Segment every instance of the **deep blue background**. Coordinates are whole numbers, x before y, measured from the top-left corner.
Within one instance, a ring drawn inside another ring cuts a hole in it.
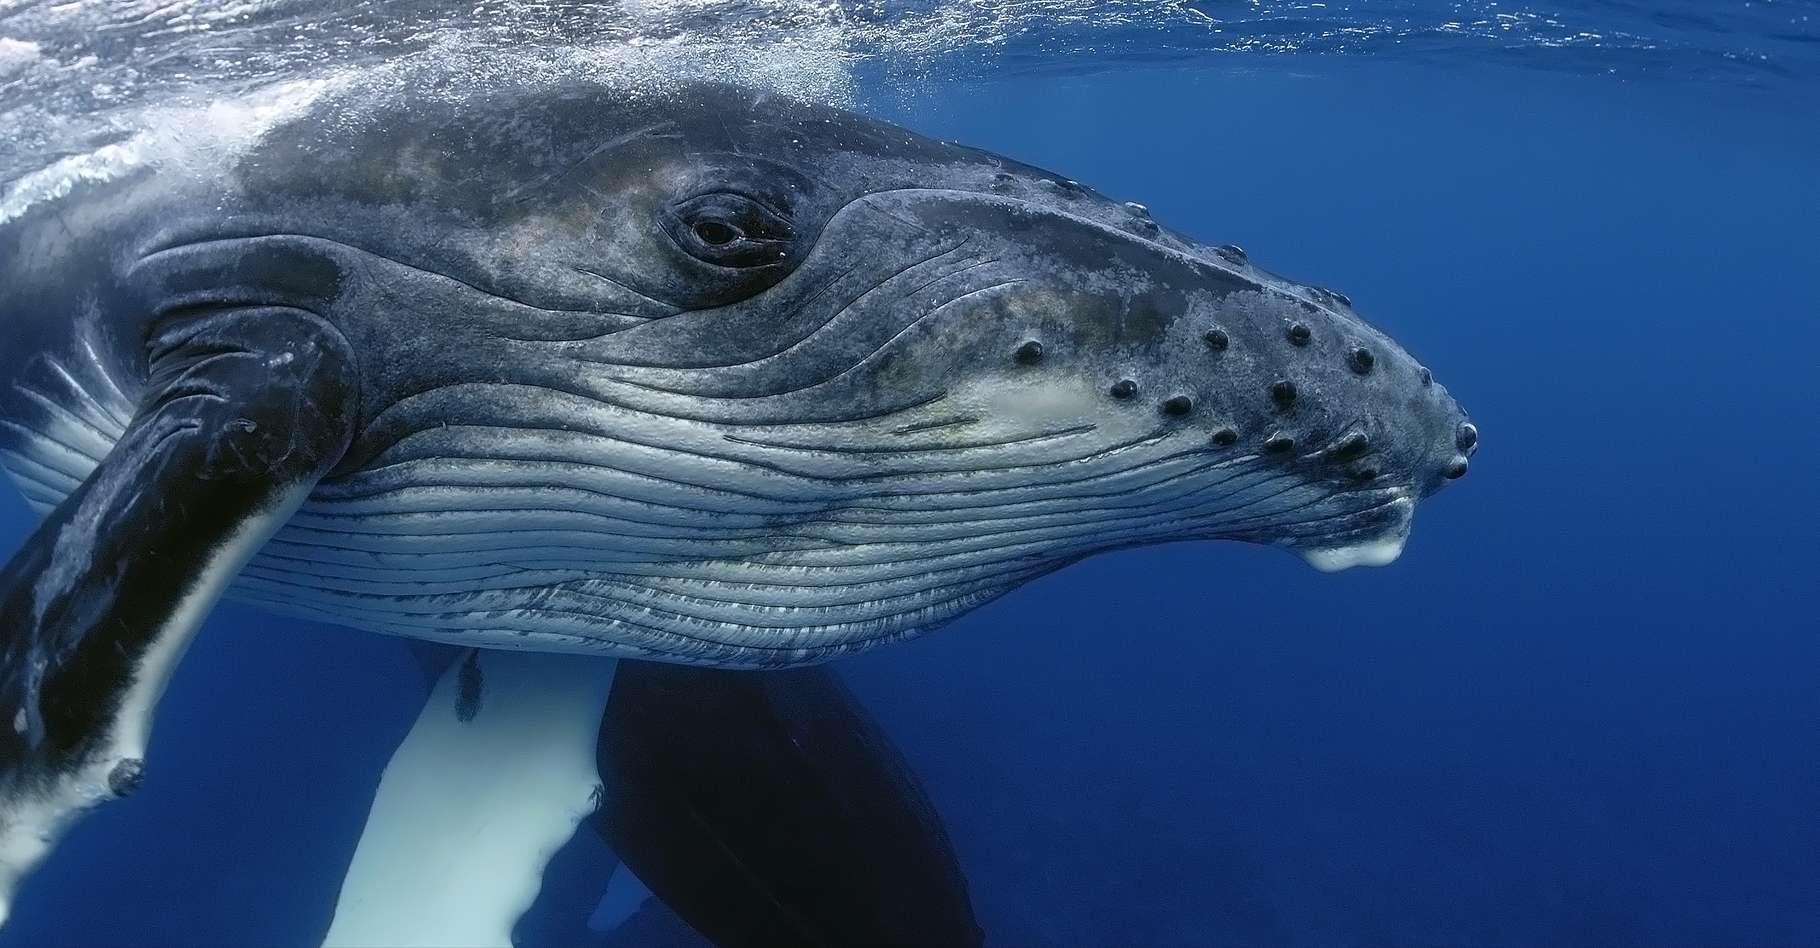
[[[1815,611],[1815,473],[1820,470],[1820,128],[1809,92],[1555,76],[1537,72],[1282,60],[1251,72],[1193,67],[938,85],[939,94],[878,92],[872,107],[919,128],[1062,170],[1200,237],[1243,244],[1264,267],[1338,288],[1433,368],[1485,434],[1471,476],[1421,508],[1408,553],[1392,568],[1321,577],[1282,553],[1236,546],[1175,546],[1104,556],[1035,583],[925,640],[848,662],[849,676],[922,772],[952,829],[994,945],[1619,943],[1820,944],[1820,640]],[[144,792],[87,820],[25,890],[0,944],[292,944],[320,933],[379,769],[414,714],[422,680],[399,642],[225,608],[209,623],[163,705]],[[28,518],[10,494],[0,516],[0,546],[17,542]]]

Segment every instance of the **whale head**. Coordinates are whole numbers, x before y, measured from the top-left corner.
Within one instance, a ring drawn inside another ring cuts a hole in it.
[[[508,524],[523,537],[484,557],[473,539],[461,564],[508,566],[483,620],[518,635],[685,661],[765,666],[817,660],[930,629],[1030,579],[1102,550],[1184,540],[1233,540],[1288,548],[1323,570],[1390,562],[1402,548],[1417,504],[1466,472],[1479,432],[1432,373],[1334,291],[1274,276],[1234,246],[1209,246],[1159,224],[1145,207],[1109,199],[1063,176],[827,106],[709,84],[631,96],[578,90],[465,107],[439,127],[433,115],[396,134],[441,142],[436,149],[396,147],[382,176],[324,149],[313,193],[354,178],[411,190],[426,232],[415,267],[446,273],[437,348],[387,356],[365,430],[340,478],[318,491],[321,504],[430,497],[474,524]]]

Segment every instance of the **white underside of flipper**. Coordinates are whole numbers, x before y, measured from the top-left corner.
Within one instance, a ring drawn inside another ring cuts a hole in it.
[[[509,946],[512,927],[536,897],[546,864],[595,807],[597,735],[617,663],[610,658],[482,650],[472,661],[455,663],[441,676],[420,718],[386,767],[323,944],[350,948],[426,946]],[[473,702],[474,661],[479,669],[479,704]],[[465,722],[458,710],[473,712]]]

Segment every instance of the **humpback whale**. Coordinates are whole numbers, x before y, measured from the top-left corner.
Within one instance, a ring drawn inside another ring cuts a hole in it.
[[[1323,569],[1389,562],[1402,549],[1416,504],[1466,472],[1479,433],[1430,370],[1355,312],[1344,294],[1270,274],[1234,245],[1209,246],[1061,175],[829,106],[729,85],[486,70],[458,95],[423,95],[457,80],[427,74],[332,86],[254,137],[216,142],[207,126],[171,138],[165,151],[71,182],[38,201],[5,201],[0,243],[0,463],[44,520],[0,574],[0,908],[80,812],[156,777],[143,752],[158,697],[197,626],[222,595],[360,629],[538,658],[505,676],[522,695],[570,687],[555,660],[628,658],[746,669],[809,665],[921,634],[1034,578],[1095,553],[1139,544],[1224,539],[1283,547]],[[576,706],[600,714],[598,679],[573,682]]]

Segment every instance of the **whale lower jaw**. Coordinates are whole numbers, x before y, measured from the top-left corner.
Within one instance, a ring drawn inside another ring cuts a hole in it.
[[[1317,570],[1326,573],[1338,572],[1357,566],[1369,566],[1376,567],[1389,565],[1399,558],[1407,542],[1407,533],[1400,533],[1367,542],[1323,549],[1311,549],[1299,551],[1306,562]]]

